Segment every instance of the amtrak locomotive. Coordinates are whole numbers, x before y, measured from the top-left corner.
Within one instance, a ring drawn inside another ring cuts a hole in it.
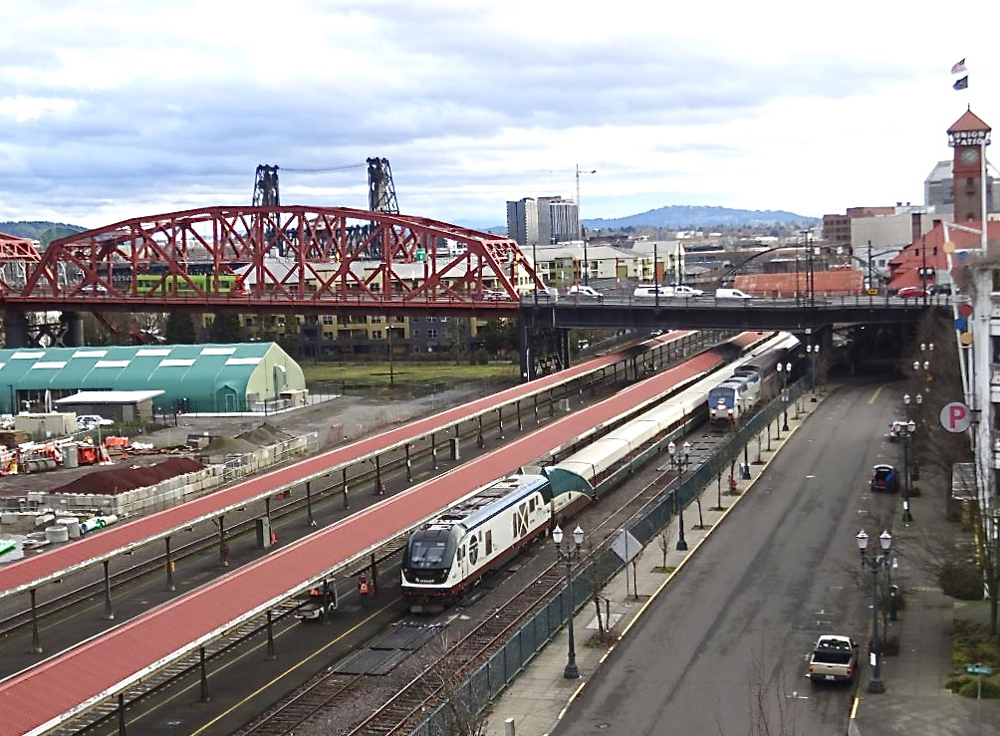
[[[709,418],[712,423],[734,423],[759,404],[769,401],[776,396],[780,388],[780,376],[776,366],[787,361],[797,363],[796,351],[800,344],[798,338],[788,333],[779,333],[778,337],[768,343],[765,349],[757,351],[748,359],[738,364],[729,377],[709,391],[707,403]]]
[[[402,562],[402,594],[411,600],[411,610],[418,611],[440,607],[480,581],[482,576],[508,559],[545,530],[550,518],[551,487],[547,478],[540,475],[522,474],[503,478],[452,508],[410,536]]]

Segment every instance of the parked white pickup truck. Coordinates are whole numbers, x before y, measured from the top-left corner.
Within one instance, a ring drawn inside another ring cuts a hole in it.
[[[858,645],[848,637],[837,635],[822,635],[817,641],[810,659],[807,677],[814,683],[825,682],[851,682],[857,669],[858,659]]]
[[[690,298],[703,296],[704,291],[684,285],[641,285],[634,289],[633,297],[646,298],[654,298],[658,296],[661,298]]]

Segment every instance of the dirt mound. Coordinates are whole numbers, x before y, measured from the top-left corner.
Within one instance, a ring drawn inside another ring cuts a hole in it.
[[[189,458],[180,457],[168,460],[154,465],[144,466],[135,465],[130,467],[94,471],[62,486],[53,489],[48,493],[57,494],[75,493],[86,494],[115,495],[124,491],[150,486],[167,479],[202,469],[203,465]]]
[[[265,446],[277,444],[291,439],[295,436],[275,426],[265,422],[256,428],[238,435],[237,439],[244,440],[258,446]]]
[[[224,436],[219,435],[212,438],[208,445],[200,450],[198,454],[217,455],[240,455],[253,452],[258,449],[257,446],[243,439]]]

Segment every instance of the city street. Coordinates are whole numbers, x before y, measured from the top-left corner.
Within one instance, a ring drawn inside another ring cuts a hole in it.
[[[842,387],[828,396],[718,529],[677,576],[582,691],[553,732],[561,736],[602,731],[637,735],[669,733],[743,735],[750,724],[773,733],[844,733],[854,687],[814,686],[804,677],[812,645],[821,633],[844,633],[856,639],[866,657],[870,593],[860,572],[855,536],[861,528],[876,536],[889,523],[895,496],[872,496],[867,489],[870,469],[876,461],[897,463],[898,449],[885,439],[885,411],[894,397],[871,383]],[[869,673],[862,667],[861,686]]]

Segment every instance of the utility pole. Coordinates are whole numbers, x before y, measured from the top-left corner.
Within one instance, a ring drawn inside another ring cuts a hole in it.
[[[589,285],[589,264],[587,250],[587,243],[583,236],[580,200],[580,177],[581,173],[592,174],[596,173],[596,169],[582,172],[581,171],[578,163],[575,167],[576,187],[576,200],[578,227],[577,238],[583,242],[583,285]]]

